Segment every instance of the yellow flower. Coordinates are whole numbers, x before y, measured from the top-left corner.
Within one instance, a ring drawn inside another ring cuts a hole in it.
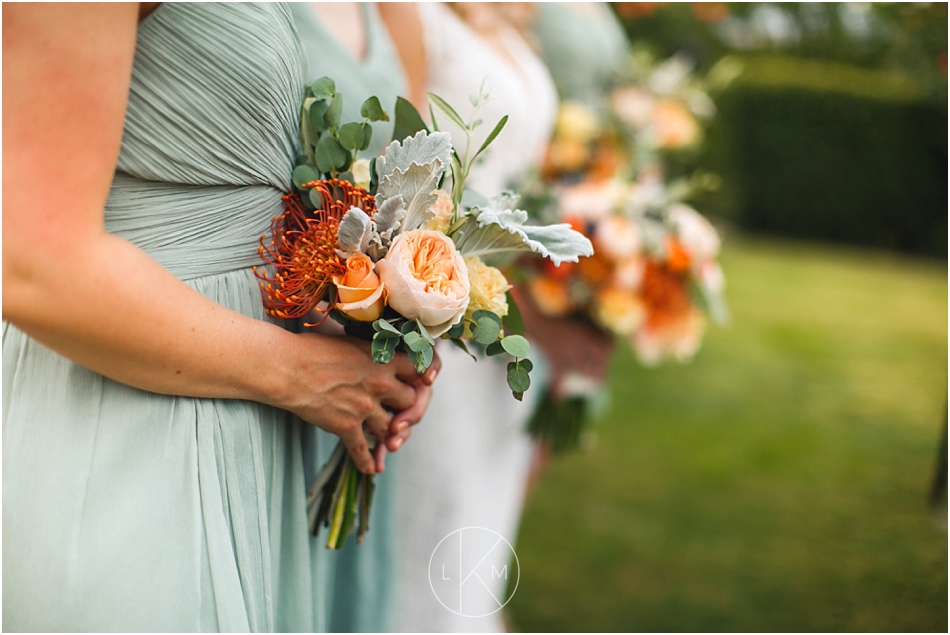
[[[470,287],[470,298],[467,316],[478,310],[487,310],[501,317],[507,315],[508,309],[506,293],[511,287],[505,276],[497,268],[486,265],[477,257],[472,257],[465,260],[468,272]]]
[[[633,292],[610,287],[598,293],[595,299],[595,318],[603,327],[614,333],[622,335],[630,335],[640,327],[645,317],[645,309],[642,303]]]
[[[572,101],[567,101],[562,103],[561,107],[558,113],[556,125],[556,136],[562,139],[586,143],[592,140],[598,133],[599,125],[596,113],[580,102]]]

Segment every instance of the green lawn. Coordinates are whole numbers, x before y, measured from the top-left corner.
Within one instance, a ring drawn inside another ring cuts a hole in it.
[[[947,268],[940,263],[840,247],[824,247],[738,237],[727,239],[722,259],[733,322],[725,329],[710,328],[701,352],[691,365],[641,369],[627,350],[616,355],[612,374],[613,404],[610,414],[596,425],[598,440],[593,450],[554,461],[528,502],[517,546],[522,578],[508,609],[513,628],[529,631],[947,631],[947,532],[925,504],[947,400]]]

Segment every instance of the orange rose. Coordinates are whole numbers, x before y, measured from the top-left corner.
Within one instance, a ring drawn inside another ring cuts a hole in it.
[[[385,287],[375,272],[373,262],[365,254],[357,252],[348,257],[346,262],[347,272],[342,276],[334,276],[333,281],[337,288],[338,294],[336,308],[354,320],[370,322],[378,319],[381,314],[385,301],[384,294]]]

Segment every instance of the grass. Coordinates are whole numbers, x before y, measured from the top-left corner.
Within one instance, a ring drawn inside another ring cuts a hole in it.
[[[617,352],[612,372],[613,408],[596,426],[598,442],[593,450],[554,461],[527,504],[517,548],[523,577],[508,609],[514,628],[530,631],[947,631],[947,509],[941,522],[925,505],[947,400],[947,266],[874,252],[735,237],[727,242],[723,258],[733,323],[726,329],[711,328],[699,356],[689,365],[642,369],[627,351]]]

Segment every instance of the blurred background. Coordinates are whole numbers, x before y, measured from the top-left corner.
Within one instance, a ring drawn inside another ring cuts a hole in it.
[[[711,327],[694,362],[643,369],[624,348],[613,359],[611,409],[596,425],[592,448],[552,461],[529,498],[518,543],[522,579],[507,611],[513,629],[531,631],[947,631],[946,415],[947,411],[947,5],[934,3],[614,3],[634,45],[647,46],[662,58],[685,51],[703,73],[726,58],[738,76],[713,97],[718,109],[699,151],[674,158],[673,169],[687,175],[698,168],[721,176],[721,186],[691,202],[716,223],[724,238],[722,257],[732,321],[727,328]]]

